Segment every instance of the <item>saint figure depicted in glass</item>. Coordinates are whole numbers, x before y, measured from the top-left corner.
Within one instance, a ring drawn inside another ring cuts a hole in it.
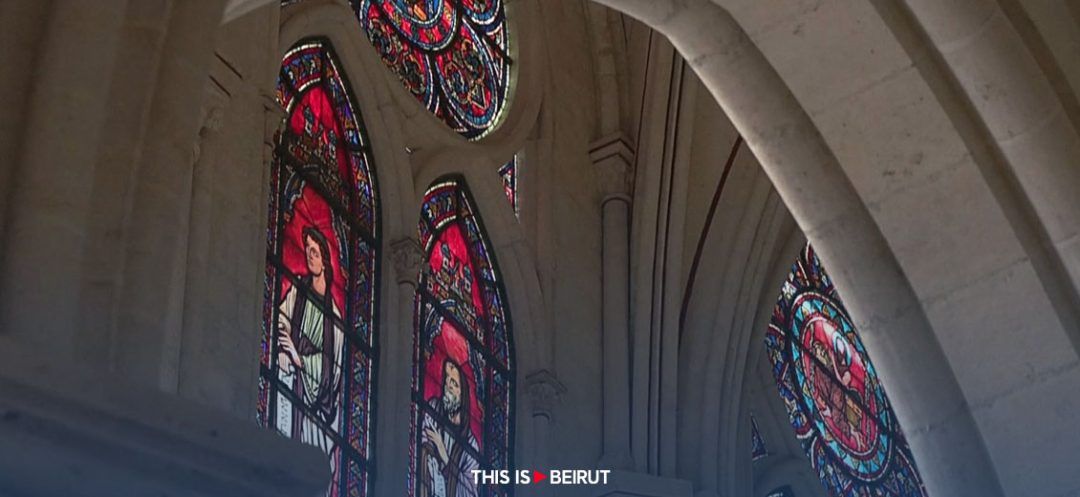
[[[512,465],[513,348],[508,312],[495,260],[472,199],[461,177],[448,177],[439,180],[427,191],[422,205],[419,237],[425,256],[416,297],[417,315],[415,334],[411,458],[409,493],[415,497],[466,497],[511,495],[510,486],[476,484],[472,470],[510,469]]]
[[[503,0],[350,0],[365,31],[386,65],[394,71],[407,89],[434,114],[454,130],[469,139],[477,139],[492,129],[497,123],[507,99],[510,76],[509,37],[507,31]]]
[[[766,338],[766,346],[780,394],[787,408],[792,425],[821,481],[835,497],[903,496],[924,497],[926,493],[908,446],[874,367],[832,281],[812,248],[807,245],[784,284],[773,313]]]
[[[325,451],[333,476],[328,496],[369,496],[370,444],[374,352],[377,213],[374,179],[362,123],[349,87],[328,42],[308,39],[291,49],[283,59],[275,96],[287,115],[278,136],[270,174],[270,197],[258,415],[259,423]]]

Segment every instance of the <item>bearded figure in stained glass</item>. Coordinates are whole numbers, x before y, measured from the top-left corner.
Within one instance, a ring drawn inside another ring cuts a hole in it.
[[[329,454],[334,447],[333,441],[327,433],[319,427],[320,423],[336,432],[338,428],[337,410],[341,389],[341,372],[339,364],[343,355],[344,339],[339,323],[343,315],[331,295],[333,283],[333,264],[327,239],[316,227],[308,226],[302,230],[303,245],[307,274],[299,275],[303,286],[311,295],[306,295],[295,284],[290,287],[279,306],[277,339],[279,347],[277,362],[279,370],[278,375],[282,383],[291,387],[296,396],[318,420],[297,412],[284,397],[279,397],[284,404],[278,407],[278,431],[320,448]]]
[[[460,365],[448,356],[443,363],[443,377],[441,395],[426,400],[431,411],[424,416],[421,455],[420,497],[475,497],[477,492],[471,471],[480,468],[473,454],[478,452],[479,445],[471,430],[470,409],[470,387]],[[441,419],[442,423],[435,421]]]
[[[480,469],[511,469],[511,452],[512,356],[501,291],[477,217],[473,216],[468,194],[460,180],[451,177],[434,184],[427,192],[421,209],[420,240],[426,255],[417,292],[417,316],[414,340],[415,346],[410,460],[409,495],[416,497],[506,497],[514,494],[509,486],[474,481],[473,471]]]

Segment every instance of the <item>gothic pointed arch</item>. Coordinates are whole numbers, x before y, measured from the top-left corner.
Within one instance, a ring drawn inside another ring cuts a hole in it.
[[[416,298],[416,320],[414,324],[414,343],[409,490],[410,496],[457,495],[501,496],[513,494],[510,485],[474,485],[472,469],[512,469],[513,414],[515,366],[510,315],[497,264],[473,198],[462,176],[438,178],[428,189],[422,203],[418,234],[424,256]]]
[[[807,243],[783,285],[766,334],[766,348],[776,383],[797,437],[824,486],[834,497],[926,497],[926,491],[909,447],[876,371],[834,284],[811,246]]]
[[[379,218],[379,205],[370,147],[356,100],[331,44],[321,37],[301,40],[285,54],[278,77],[276,99],[286,113],[282,127],[276,136],[270,178],[262,341],[257,413],[259,423],[325,451],[329,457],[332,475],[328,496],[367,496],[371,491],[373,407],[377,348],[376,342]]]

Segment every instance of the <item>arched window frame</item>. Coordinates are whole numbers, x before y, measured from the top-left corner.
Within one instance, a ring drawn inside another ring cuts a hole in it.
[[[424,394],[426,388],[424,347],[431,335],[424,325],[425,317],[434,314],[458,330],[465,330],[470,327],[435,298],[429,288],[432,283],[428,270],[435,245],[451,223],[457,224],[464,234],[468,222],[474,222],[476,240],[466,240],[472,268],[488,266],[491,279],[486,283],[488,294],[481,297],[490,306],[490,298],[495,297],[502,319],[501,332],[486,322],[482,332],[493,341],[487,343],[468,333],[460,333],[468,343],[470,353],[475,350],[486,365],[482,374],[485,379],[483,397],[486,401],[481,431],[483,436],[479,452],[465,451],[475,456],[480,456],[479,469],[513,469],[514,463],[516,372],[514,338],[510,309],[498,264],[476,203],[463,175],[451,174],[437,178],[425,192],[422,203],[419,236],[423,257],[422,267],[415,299],[413,350],[412,415],[411,414],[408,490],[409,496],[417,496],[421,467],[420,462],[424,420],[422,416],[431,414],[438,419],[438,413],[433,413]],[[431,226],[427,215],[433,192],[448,188],[457,198],[457,214]],[[514,494],[512,485],[480,485],[477,491],[478,496],[505,496]],[[497,446],[492,444],[492,434],[501,435],[503,443]],[[493,344],[501,335],[504,350],[500,352]],[[498,393],[496,378],[501,378],[504,392]],[[501,415],[495,419],[493,406],[501,407]],[[492,403],[493,397],[504,402],[501,406]],[[470,214],[464,219],[458,217],[464,212]],[[478,252],[473,246],[481,247]]]
[[[519,197],[518,186],[520,159],[521,154],[519,153],[514,155],[511,159],[499,168],[498,173],[502,181],[504,193],[515,215],[519,216]]]
[[[340,376],[341,390],[337,397],[335,430],[322,420],[316,420],[316,424],[331,431],[327,438],[332,440],[338,453],[331,452],[332,464],[337,467],[327,495],[371,495],[373,490],[376,396],[378,363],[379,283],[381,275],[381,210],[373,155],[361,112],[347,74],[329,39],[316,36],[298,40],[282,58],[276,94],[277,101],[285,110],[283,129],[277,133],[270,175],[266,269],[257,412],[259,424],[278,430],[280,399],[303,405],[290,387],[279,378],[276,356],[282,348],[276,335],[284,295],[283,278],[304,298],[313,291],[300,285],[301,277],[285,263],[284,241],[287,224],[284,204],[293,177],[301,182],[300,190],[293,192],[293,202],[306,201],[307,187],[327,205],[338,248],[330,251],[340,262],[342,229],[348,239],[346,264],[351,274],[342,282],[343,315],[334,320],[343,328],[342,365],[348,369]],[[337,192],[328,183],[342,181],[342,162],[334,160],[338,176],[320,177],[320,172],[327,170],[327,161],[290,131],[289,123],[299,102],[314,85],[319,85],[334,105],[333,118],[341,127],[339,142],[353,181]],[[318,79],[299,88],[292,84],[288,72],[289,62],[305,50],[318,50],[322,72]],[[295,408],[306,414],[312,413],[311,405]],[[338,310],[336,295],[332,295],[333,306]],[[285,436],[298,437],[295,429]]]

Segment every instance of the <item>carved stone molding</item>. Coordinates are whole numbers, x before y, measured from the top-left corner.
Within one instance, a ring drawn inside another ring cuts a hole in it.
[[[562,395],[566,393],[567,389],[552,372],[543,369],[527,374],[526,379],[526,389],[531,402],[533,416],[541,416],[551,419],[555,409],[561,401]]]
[[[629,140],[623,133],[619,132],[595,141],[590,145],[590,158],[595,167],[600,186],[606,200],[613,197],[620,197],[628,199],[633,186],[634,176],[634,165],[635,152]]]
[[[424,257],[423,251],[418,241],[415,238],[407,237],[392,241],[390,245],[391,251],[391,257],[395,272],[398,284],[409,284],[417,286],[419,273]]]

